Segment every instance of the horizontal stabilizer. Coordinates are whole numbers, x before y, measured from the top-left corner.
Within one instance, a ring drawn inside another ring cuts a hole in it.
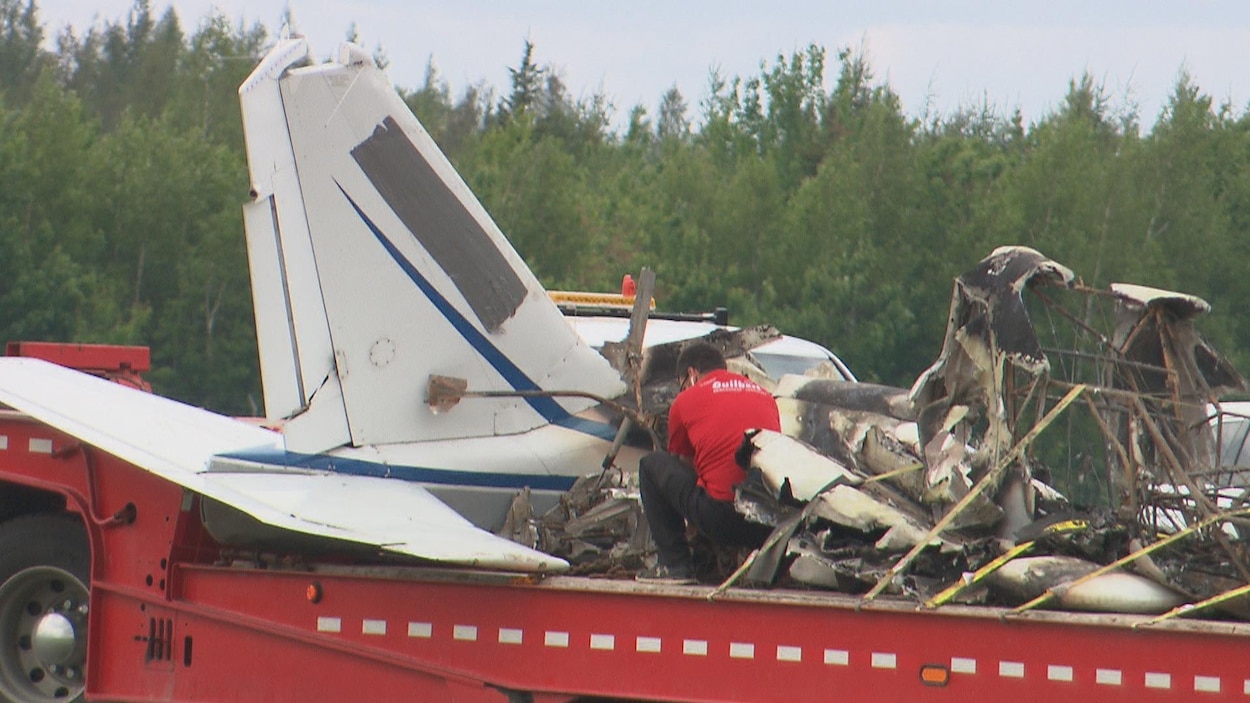
[[[283,445],[281,434],[159,396],[142,392],[36,359],[0,358],[0,402],[104,451],[184,487],[242,511],[269,526],[373,546],[383,550],[436,561],[489,568],[530,571],[558,571],[568,566],[562,560],[519,545],[477,528],[418,485],[398,480],[312,473],[280,467],[250,467],[245,473],[207,472],[214,455]]]

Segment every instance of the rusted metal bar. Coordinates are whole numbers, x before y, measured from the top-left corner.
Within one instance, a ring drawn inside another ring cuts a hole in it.
[[[1032,293],[1051,308],[1070,321],[1080,329],[1095,337],[1105,346],[1123,356],[1122,351],[1118,350],[1110,340],[1098,330],[1094,328],[1043,293],[1037,288],[1033,288]],[[1071,289],[1085,293],[1107,293],[1104,291],[1083,287],[1075,287]]]
[[[1095,361],[1105,361],[1109,364],[1155,372],[1165,373],[1166,369],[1156,365],[1120,357],[1116,358],[1089,352],[1043,347],[1043,352],[1048,355],[1067,356]]]
[[[1137,406],[1142,415],[1142,420],[1155,442],[1156,448],[1160,450],[1173,475],[1174,480],[1179,480],[1189,491],[1199,512],[1208,517],[1219,513],[1218,507],[1211,502],[1187,474],[1157,425],[1147,412],[1144,403],[1138,398]],[[1213,536],[1228,555],[1243,581],[1250,582],[1250,569],[1246,565],[1243,558],[1236,551],[1223,534],[1217,532]]]
[[[1136,514],[1137,508],[1135,491],[1131,490],[1136,472],[1134,464],[1123,446],[1103,419],[1091,395],[1087,394],[1084,398],[1086,404],[1089,408],[1092,416],[1103,435],[1104,439],[1115,451],[1119,458],[1125,474],[1125,485],[1130,487],[1129,494],[1129,504],[1130,514]]]

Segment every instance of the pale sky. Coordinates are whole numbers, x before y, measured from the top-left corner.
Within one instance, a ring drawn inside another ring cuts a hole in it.
[[[1004,115],[1019,107],[1028,123],[1053,110],[1066,94],[1069,80],[1087,71],[1105,86],[1114,106],[1137,104],[1143,125],[1152,125],[1183,68],[1217,104],[1230,100],[1240,115],[1250,98],[1250,3],[1243,0],[1053,0],[1049,3],[969,0],[923,0],[746,2],[739,0],[633,0],[626,2],[547,0],[342,0],[150,0],[156,17],[172,4],[188,34],[215,8],[237,23],[259,21],[275,33],[288,4],[317,56],[328,57],[354,23],[366,49],[384,49],[393,83],[409,89],[421,85],[430,58],[457,99],[468,85],[484,81],[501,94],[509,89],[508,67],[518,66],[526,37],[535,45],[535,62],[557,68],[575,98],[602,91],[614,105],[614,122],[620,124],[634,104],[643,104],[654,119],[661,96],[676,84],[697,119],[713,67],[726,77],[758,75],[761,65],[814,43],[828,49],[826,84],[831,87],[837,76],[836,51],[847,46],[864,51],[878,80],[888,80],[909,115],[921,116],[927,104],[944,115],[961,106],[988,103]],[[49,36],[68,23],[79,29],[104,20],[125,20],[133,0],[35,0]]]

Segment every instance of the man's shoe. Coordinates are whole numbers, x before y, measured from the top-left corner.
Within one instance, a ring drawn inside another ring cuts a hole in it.
[[[658,564],[643,571],[636,575],[636,580],[640,582],[670,585],[688,585],[697,583],[690,566],[678,567],[673,567]]]

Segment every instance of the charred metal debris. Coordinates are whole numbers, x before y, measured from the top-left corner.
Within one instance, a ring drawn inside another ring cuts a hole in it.
[[[1229,463],[1221,447],[1249,422],[1224,409],[1220,400],[1247,390],[1245,380],[1198,332],[1193,322],[1210,307],[1198,297],[1135,285],[1085,286],[1071,270],[1027,247],[1001,247],[955,281],[942,352],[909,390],[809,376],[766,377],[745,352],[777,334],[771,327],[717,333],[715,338],[740,369],[774,388],[782,414],[783,432],[758,431],[746,437],[738,459],[751,469],[735,500],[739,512],[776,529],[766,546],[746,556],[705,549],[701,577],[707,583],[830,589],[872,599],[883,593],[937,607],[950,602],[995,604],[1024,611],[1035,607],[1156,614],[1152,622],[1194,613],[1249,618],[1250,461]],[[652,557],[633,475],[613,467],[579,482],[549,514],[534,517],[522,493],[503,534],[570,560],[574,573],[628,577]],[[676,344],[646,351],[635,393],[642,411],[662,434],[664,414],[675,393]]]

